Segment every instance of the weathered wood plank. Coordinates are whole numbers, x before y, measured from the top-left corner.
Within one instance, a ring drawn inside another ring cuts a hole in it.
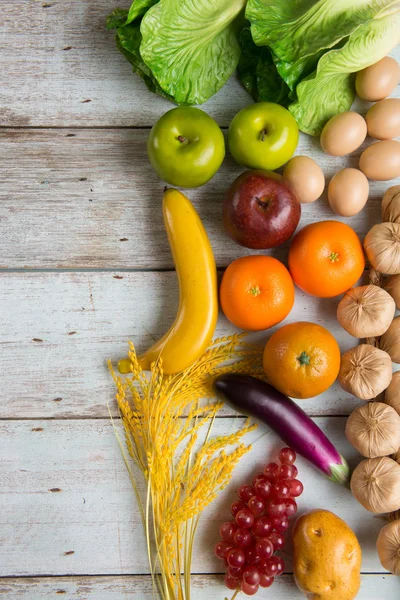
[[[0,418],[93,417],[108,417],[107,402],[113,402],[114,388],[105,362],[109,357],[115,362],[126,353],[129,339],[136,344],[138,351],[142,351],[167,330],[174,318],[178,302],[177,280],[174,272],[142,273],[113,272],[95,273],[5,273],[0,273],[0,313],[1,317],[0,338],[1,357]],[[330,329],[344,350],[356,344],[357,340],[348,335],[339,325],[336,319],[337,300],[311,298],[298,291],[294,308],[286,322],[305,320],[318,322]],[[316,398],[301,402],[304,409],[314,415],[337,414],[349,414],[359,401],[345,392],[336,383],[330,390]],[[224,335],[236,331],[221,314],[216,335]],[[263,344],[269,336],[270,331],[251,335],[253,340]]]
[[[154,600],[150,576],[120,576],[104,577],[35,578],[17,579],[0,579],[0,593],[9,600],[53,600],[57,598],[73,598],[77,600]],[[397,577],[387,575],[363,574],[361,580],[361,587],[357,599],[362,600],[398,600],[400,583]],[[192,590],[193,600],[222,599],[224,595],[230,595],[223,585],[223,579],[221,575],[192,575]],[[304,596],[297,588],[291,575],[283,575],[276,579],[272,589],[269,594],[260,592],[259,597],[270,597],[276,600],[304,600]]]
[[[0,470],[2,474],[0,501],[0,576],[39,575],[141,574],[148,573],[144,536],[132,489],[110,421],[86,420],[70,421],[4,421],[0,423]],[[376,554],[375,541],[383,522],[364,510],[344,487],[333,484],[299,458],[299,475],[306,489],[299,501],[299,510],[321,507],[331,510],[346,520],[356,533],[363,548],[363,572],[383,572]],[[255,475],[276,452],[281,445],[271,432],[258,430],[248,436],[246,441],[253,442],[253,449],[238,465],[231,484],[206,511],[198,531],[193,566],[193,573],[212,573],[222,570],[212,551],[221,522],[229,517],[229,507],[234,498],[234,490]],[[357,453],[347,442],[344,433],[345,418],[317,418],[318,423],[353,466],[359,461]],[[242,418],[217,419],[212,435],[219,435],[233,431],[244,422]],[[290,570],[290,543],[286,549],[287,570]]]
[[[172,261],[162,221],[161,204],[163,184],[154,173],[147,158],[146,148],[147,130],[122,130],[7,130],[0,131],[0,267],[7,268],[84,268],[172,268]],[[218,266],[225,266],[236,257],[254,252],[244,249],[233,242],[223,230],[221,204],[228,187],[242,169],[228,156],[223,167],[213,180],[203,187],[189,192],[210,236]],[[371,182],[371,195],[365,210],[357,216],[345,220],[362,236],[380,219],[380,200],[385,190],[394,182]],[[319,162],[328,178],[345,165],[357,166],[358,153],[343,159],[326,156],[311,137],[302,135],[297,153],[310,155]],[[317,220],[336,218],[324,197],[317,203],[303,206],[301,226]],[[271,254],[285,259],[288,243]]]

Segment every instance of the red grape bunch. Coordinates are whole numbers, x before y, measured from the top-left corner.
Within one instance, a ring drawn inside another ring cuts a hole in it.
[[[295,465],[296,453],[290,448],[283,448],[279,453],[279,464],[272,462],[266,465],[264,472],[256,475],[252,485],[242,485],[238,491],[239,500],[232,503],[231,510],[234,520],[223,523],[220,528],[221,541],[216,544],[214,552],[218,558],[224,560],[228,567],[225,577],[225,584],[228,589],[240,591],[249,596],[255,595],[259,587],[268,588],[274,583],[274,577],[282,573],[285,565],[283,559],[274,553],[284,547],[284,534],[289,526],[289,519],[298,511],[295,499],[303,493],[303,485],[296,477],[298,472]]]

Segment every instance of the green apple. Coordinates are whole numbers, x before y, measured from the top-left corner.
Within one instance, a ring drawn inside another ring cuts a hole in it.
[[[235,160],[240,164],[251,169],[275,170],[287,162],[293,155],[298,143],[299,132],[296,121],[289,111],[278,104],[267,102],[261,102],[250,105],[239,112],[231,122],[228,133],[228,144],[230,152]]]
[[[181,106],[173,109],[164,114],[155,124],[150,133],[147,146],[149,158],[154,169],[161,178],[171,185],[187,188],[199,187],[209,181],[218,170],[221,165],[225,155],[225,144],[222,131],[215,121],[206,113],[198,108]]]

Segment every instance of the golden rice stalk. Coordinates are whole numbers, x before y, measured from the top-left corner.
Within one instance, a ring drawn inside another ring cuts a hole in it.
[[[110,362],[109,367],[117,389],[116,397],[125,432],[126,452],[117,436],[138,502],[146,535],[148,556],[153,583],[157,583],[162,600],[190,600],[190,575],[194,536],[201,512],[229,482],[234,468],[240,459],[251,448],[242,442],[242,437],[256,427],[247,421],[243,427],[228,435],[211,438],[210,433],[213,422],[222,404],[213,400],[212,381],[219,375],[233,371],[263,377],[262,360],[262,348],[245,342],[241,333],[215,340],[199,360],[186,370],[176,375],[164,375],[161,359],[153,363],[149,375],[141,370],[133,344],[130,344],[129,357],[131,364],[131,376],[123,378],[115,373]],[[131,460],[139,467],[146,483],[146,490],[143,494],[133,472]],[[199,399],[208,399],[207,403],[201,404]]]

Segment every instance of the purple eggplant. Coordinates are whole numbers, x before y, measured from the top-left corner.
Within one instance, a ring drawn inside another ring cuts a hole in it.
[[[350,473],[347,462],[311,418],[292,400],[265,382],[250,376],[239,374],[227,374],[217,377],[213,384],[214,390],[218,397],[240,413],[249,416],[266,425],[276,432],[285,443],[292,448],[332,481],[348,486]]]

